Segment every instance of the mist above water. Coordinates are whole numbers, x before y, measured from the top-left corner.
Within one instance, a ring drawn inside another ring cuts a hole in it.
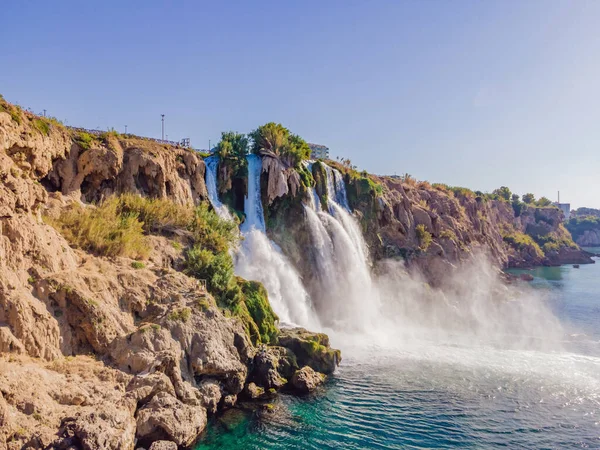
[[[266,237],[260,189],[261,159],[256,155],[249,155],[248,195],[245,202],[246,222],[242,225],[243,241],[235,256],[237,275],[263,282],[268,292],[271,304],[283,323],[293,324],[315,329],[321,328],[331,334],[334,344],[343,347],[366,343],[405,350],[431,345],[476,347],[546,351],[561,351],[565,333],[560,322],[552,313],[539,293],[524,286],[508,286],[500,278],[497,269],[482,255],[474,256],[471,261],[456,269],[439,288],[432,288],[414,272],[409,273],[401,261],[380,261],[375,268],[369,259],[369,252],[357,221],[347,210],[348,201],[342,176],[336,169],[326,166],[328,203],[324,211],[314,190],[306,199],[305,220],[313,243],[306,256],[311,260],[312,277],[305,284],[281,250]],[[212,162],[207,165],[207,185],[215,181],[216,165]],[[217,204],[212,194],[216,187],[207,186],[213,205]]]

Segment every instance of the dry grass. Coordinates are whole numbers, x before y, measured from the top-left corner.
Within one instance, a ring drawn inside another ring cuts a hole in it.
[[[125,213],[120,211],[120,200],[116,197],[112,197],[96,207],[91,206],[85,207],[77,205],[64,212],[57,218],[46,217],[46,221],[56,229],[72,244],[84,250],[100,255],[113,257],[120,256],[135,258],[145,258],[149,254],[143,230],[143,224],[135,213]]]
[[[120,209],[122,213],[129,214],[135,214],[140,221],[143,222],[143,227],[146,232],[157,231],[168,227],[183,228],[189,228],[194,220],[194,207],[190,205],[179,205],[167,199],[151,199],[132,194],[124,194],[119,197]]]

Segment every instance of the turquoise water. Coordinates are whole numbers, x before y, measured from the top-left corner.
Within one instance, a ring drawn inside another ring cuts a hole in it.
[[[344,362],[323,389],[307,397],[280,395],[271,408],[235,409],[213,419],[196,449],[322,449],[479,448],[600,448],[600,263],[576,269],[570,266],[529,270],[536,277],[531,284],[564,325],[563,347],[555,351],[511,350],[475,343],[468,345],[437,342],[394,348],[344,346]]]

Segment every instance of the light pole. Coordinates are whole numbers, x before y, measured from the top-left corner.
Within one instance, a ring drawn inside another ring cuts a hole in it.
[[[165,137],[164,130],[164,119],[165,115],[163,114],[161,114],[162,130],[162,139],[163,141]]]
[[[44,109],[43,112],[43,116],[46,117],[46,109]]]
[[[211,141],[209,138],[209,145],[208,150],[210,154],[211,151]]]
[[[127,125],[125,125],[125,134],[127,134]]]

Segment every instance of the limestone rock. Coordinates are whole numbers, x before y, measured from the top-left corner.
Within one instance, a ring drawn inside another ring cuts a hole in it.
[[[160,392],[148,403],[137,412],[137,429],[136,436],[142,443],[163,440],[172,441],[181,446],[190,446],[205,427],[207,422],[206,410],[200,406],[190,406],[181,402],[171,395],[165,392]]]
[[[316,371],[326,374],[332,373],[341,361],[341,351],[330,348],[328,336],[322,333],[314,333],[301,328],[287,328],[281,330],[278,339],[279,346],[285,347],[292,351],[296,357],[298,366],[309,366]]]
[[[272,388],[279,389],[285,385],[298,367],[296,357],[290,349],[276,346],[270,347],[264,346],[256,354],[254,358],[253,365],[252,378],[258,385],[268,389]]]
[[[300,369],[296,371],[292,377],[291,382],[292,387],[302,393],[307,393],[313,391],[317,386],[321,385],[324,381],[325,375],[315,372],[310,366],[305,366]]]
[[[175,442],[162,440],[160,441],[156,441],[152,443],[149,449],[150,450],[177,450],[177,445]]]

